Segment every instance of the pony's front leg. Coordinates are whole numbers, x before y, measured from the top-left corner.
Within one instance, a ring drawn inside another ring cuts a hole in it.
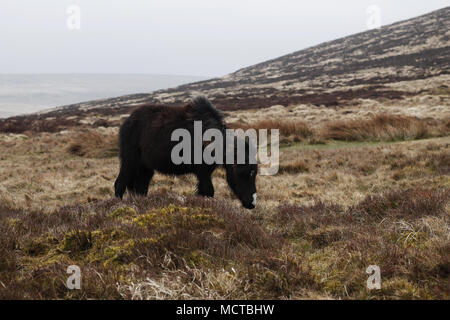
[[[203,176],[198,176],[198,180],[197,193],[199,195],[209,197],[214,197],[214,189],[211,178],[211,175],[207,175]]]

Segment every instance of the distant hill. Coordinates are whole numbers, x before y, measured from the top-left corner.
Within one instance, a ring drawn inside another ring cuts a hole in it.
[[[403,94],[389,88],[389,84],[404,81],[431,78],[441,75],[448,75],[450,71],[450,6],[429,14],[387,26],[377,30],[368,31],[329,42],[249,67],[240,70],[225,77],[182,86],[172,89],[158,92],[152,98],[159,101],[175,103],[185,100],[192,91],[202,92],[215,100],[217,104],[226,109],[245,108],[258,108],[279,104],[284,105],[300,103],[308,103],[330,105],[337,105],[340,101],[360,97],[395,97]]]
[[[139,92],[146,92],[168,88],[187,83],[202,80],[206,77],[201,77],[178,75],[140,74],[0,74],[0,117],[18,115],[75,103],[119,96]]]
[[[206,95],[221,109],[228,110],[269,107],[275,105],[309,104],[331,106],[341,106],[351,103],[357,99],[388,99],[393,100],[416,95],[430,88],[448,91],[448,87],[441,83],[450,83],[450,6],[422,16],[328,42],[245,68],[223,77],[179,86],[171,89],[157,91],[150,94],[138,94],[65,106],[39,116],[39,118],[59,115],[120,114],[128,113],[135,106],[142,103],[162,103],[170,105],[184,104],[191,96],[198,93]],[[428,88],[424,90],[420,81],[426,79]]]

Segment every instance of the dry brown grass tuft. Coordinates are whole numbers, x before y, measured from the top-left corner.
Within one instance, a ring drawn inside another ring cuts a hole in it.
[[[406,116],[383,114],[379,114],[372,118],[368,119],[341,121],[337,121],[327,124],[323,131],[323,135],[326,139],[350,141],[386,141],[407,140],[422,139],[430,136],[430,132],[426,122],[417,118]]]
[[[443,132],[446,133],[447,136],[450,132],[450,119],[447,119],[443,125]]]
[[[309,172],[309,166],[305,161],[301,159],[297,159],[297,160],[285,163],[280,164],[278,173],[281,174],[293,174],[300,173]]]
[[[312,128],[305,122],[301,121],[279,120],[261,120],[254,123],[247,124],[243,123],[234,123],[230,126],[236,129],[239,128],[244,130],[251,129],[259,130],[262,129],[278,129],[281,136],[285,137],[289,137],[293,136],[301,140],[303,140],[313,136],[314,132]]]
[[[10,119],[0,119],[0,132],[7,133],[16,133],[14,134],[29,132],[45,132],[54,133],[68,128],[69,127],[74,127],[79,125],[78,121],[74,119],[70,119],[62,117],[60,118],[56,118],[42,119],[38,116],[33,116],[20,116],[14,117]]]
[[[355,206],[350,210],[356,214],[364,213],[369,218],[375,219],[390,218],[400,218],[404,219],[419,218],[425,216],[440,216],[446,213],[446,206],[449,202],[450,198],[450,189],[437,190],[415,189],[413,190],[391,191],[378,195],[369,195],[362,202]]]
[[[235,129],[239,128],[244,130],[251,129],[279,129],[281,137],[280,143],[285,144],[291,144],[297,142],[306,142],[310,144],[325,144],[330,140],[353,141],[400,141],[421,139],[431,137],[446,136],[450,133],[448,121],[426,120],[404,115],[384,114],[379,114],[370,118],[365,118],[346,120],[326,120],[319,125],[312,127],[306,122],[298,120],[282,120],[278,119],[262,120],[252,123],[234,122],[230,126]]]
[[[119,150],[117,134],[103,134],[98,131],[92,130],[88,130],[87,132],[79,133],[70,141],[70,145],[68,146],[67,151],[71,154],[78,156],[92,158],[105,158],[114,157],[118,156]]]

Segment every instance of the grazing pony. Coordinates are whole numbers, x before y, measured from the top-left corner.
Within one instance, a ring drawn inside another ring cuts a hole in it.
[[[225,141],[226,129],[221,112],[214,107],[206,97],[197,97],[184,107],[175,107],[144,105],[135,110],[125,121],[121,127],[119,135],[120,141],[120,172],[115,183],[115,196],[121,199],[126,190],[133,194],[146,195],[155,170],[163,174],[174,175],[193,174],[198,178],[197,193],[201,196],[214,197],[214,188],[210,177],[218,165],[217,163],[207,164],[202,159],[200,164],[194,164],[194,160],[189,163],[174,164],[171,158],[171,152],[177,142],[171,140],[172,132],[177,129],[185,129],[194,137],[194,121],[202,121],[202,134],[209,129],[218,129],[223,135],[223,141]],[[222,166],[226,169],[226,179],[230,188],[239,199],[244,207],[248,209],[256,208],[256,186],[255,181],[258,169],[256,161],[250,161],[250,142],[245,139],[245,162],[241,164],[234,162],[228,165],[224,159]],[[233,147],[236,152],[237,140],[242,139],[235,136]],[[192,142],[191,150],[195,150]],[[202,144],[202,152],[206,145]],[[227,143],[223,143],[225,149]],[[193,158],[195,152],[191,152]]]

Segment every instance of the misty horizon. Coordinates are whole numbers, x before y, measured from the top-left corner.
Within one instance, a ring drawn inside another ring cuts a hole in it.
[[[0,74],[0,118],[41,111],[55,107],[120,96],[132,94],[148,93],[158,90],[173,87],[190,82],[205,80],[203,77],[176,75],[132,74],[62,74]]]

